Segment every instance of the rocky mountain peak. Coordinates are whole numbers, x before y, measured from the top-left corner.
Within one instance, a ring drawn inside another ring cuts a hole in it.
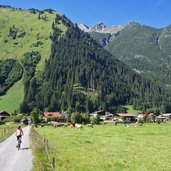
[[[106,24],[105,26],[103,22],[99,23],[98,23],[94,25],[91,29],[91,31],[100,32],[106,29],[107,28]]]

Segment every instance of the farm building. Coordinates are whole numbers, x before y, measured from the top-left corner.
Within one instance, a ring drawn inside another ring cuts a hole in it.
[[[44,112],[44,118],[47,118],[45,119],[49,118],[59,121],[64,121],[64,116],[59,112]]]
[[[114,114],[114,117],[117,117],[123,119],[124,121],[133,122],[135,121],[135,118],[136,116],[132,114],[124,113],[118,113]]]
[[[162,121],[166,121],[170,119],[171,119],[171,114],[169,113],[167,114],[163,114],[158,116],[157,119],[158,120]]]
[[[162,114],[163,117],[167,117],[167,118],[171,119],[171,113],[166,113],[168,114]]]
[[[97,118],[95,117],[99,116],[101,121],[108,120],[114,119],[113,118],[113,114],[110,113],[103,110],[99,111],[96,111],[90,114],[91,119],[92,118]]]
[[[10,116],[10,114],[8,112],[4,111],[0,111],[0,121],[1,121]]]

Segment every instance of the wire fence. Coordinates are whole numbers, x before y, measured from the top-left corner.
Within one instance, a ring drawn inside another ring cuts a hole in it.
[[[0,129],[0,142],[4,140],[15,132],[15,128],[2,128],[4,129]]]
[[[10,132],[10,129],[6,129],[8,128],[1,130],[1,135],[4,136]]]
[[[35,130],[33,126],[32,125],[31,131],[31,135],[32,133],[31,137],[33,134],[35,139],[36,138],[39,145],[40,146],[42,145],[44,149],[43,149],[46,155],[47,160],[51,166],[52,171],[57,171],[57,169],[55,161],[55,157],[49,154],[53,152],[51,151],[54,151],[52,146],[50,146],[48,140],[46,139],[42,136]]]

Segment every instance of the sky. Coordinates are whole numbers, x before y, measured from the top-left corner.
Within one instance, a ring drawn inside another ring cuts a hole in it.
[[[170,24],[171,24],[171,0],[0,0],[0,5],[9,5],[15,7],[25,9],[34,8],[42,10],[49,8],[53,9],[61,13],[66,15],[72,22],[79,24],[84,24],[91,27],[97,23],[102,22],[109,27],[116,25],[125,25],[131,22],[138,22],[143,25],[146,25],[158,28],[162,28]]]

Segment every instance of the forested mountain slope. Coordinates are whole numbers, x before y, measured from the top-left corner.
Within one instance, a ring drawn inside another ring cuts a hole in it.
[[[132,22],[130,23],[117,33],[110,35],[110,42],[105,45],[105,49],[111,53],[116,57],[125,63],[130,66],[130,68],[134,70],[138,73],[144,76],[149,78],[151,80],[157,81],[162,84],[169,85],[171,84],[171,70],[170,66],[171,62],[171,25],[163,29],[158,29]],[[100,33],[101,35],[97,37],[97,33],[91,33],[91,36],[96,40],[100,42],[106,37],[106,34]]]
[[[31,111],[34,107],[42,111],[45,110],[49,111],[64,110],[70,108],[73,110],[81,112],[91,112],[95,110],[102,109],[108,110],[112,112],[121,111],[120,106],[126,104],[133,104],[135,108],[145,110],[149,108],[160,109],[162,105],[165,107],[170,97],[166,95],[165,90],[154,83],[144,79],[138,74],[129,69],[129,68],[106,51],[94,40],[90,37],[89,33],[85,33],[79,29],[77,25],[71,23],[71,21],[64,16],[57,15],[52,27],[53,28],[51,55],[45,64],[45,69],[41,77],[28,80],[25,84],[25,97],[21,109],[24,112]],[[62,23],[67,29],[66,33],[58,27],[58,23]]]

